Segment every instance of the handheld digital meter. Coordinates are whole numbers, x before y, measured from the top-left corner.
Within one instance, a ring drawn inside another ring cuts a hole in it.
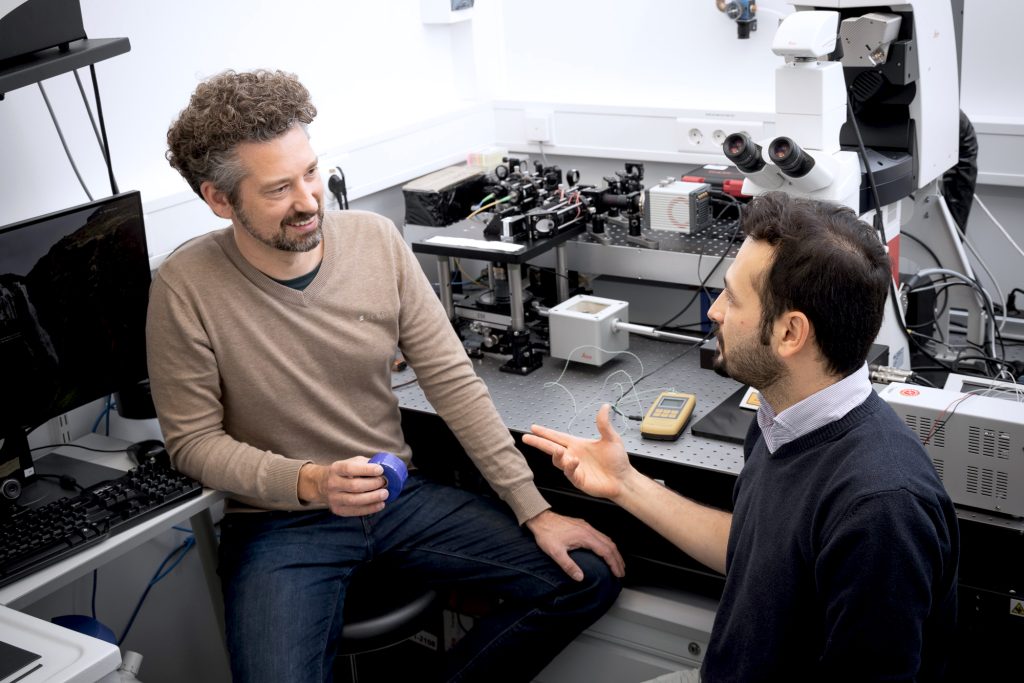
[[[662,392],[649,408],[641,424],[641,436],[646,439],[669,440],[676,440],[684,429],[692,413],[696,403],[696,396],[690,393],[668,392]]]

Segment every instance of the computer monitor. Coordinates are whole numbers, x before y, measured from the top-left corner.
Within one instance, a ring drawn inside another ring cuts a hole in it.
[[[50,419],[143,380],[147,376],[144,331],[150,281],[150,272],[140,193],[129,192],[0,228],[0,479],[31,479],[32,470],[26,434]]]

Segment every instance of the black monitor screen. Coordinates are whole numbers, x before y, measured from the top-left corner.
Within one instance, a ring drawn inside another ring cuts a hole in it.
[[[140,194],[133,191],[2,228],[0,230],[0,438],[31,429],[54,417],[146,378],[144,330],[150,280],[150,272]]]

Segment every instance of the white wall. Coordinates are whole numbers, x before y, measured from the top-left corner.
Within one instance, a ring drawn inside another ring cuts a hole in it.
[[[575,104],[671,108],[703,110],[774,112],[773,75],[775,60],[771,58],[770,44],[778,18],[793,8],[780,0],[758,1],[759,29],[746,40],[736,39],[736,25],[717,9],[714,1],[668,2],[661,0],[639,0],[627,3],[610,0],[518,0],[502,3],[503,19],[499,43],[508,55],[501,78],[504,99],[560,102]]]
[[[200,80],[223,69],[278,68],[297,73],[310,90],[320,114],[311,128],[314,146],[326,167],[340,162],[345,169],[352,197],[369,194],[463,158],[463,148],[491,142],[489,109],[478,107],[474,60],[465,58],[473,48],[473,23],[427,26],[420,21],[419,0],[389,0],[382,2],[296,0],[288,3],[253,0],[242,2],[82,0],[84,24],[89,37],[129,37],[131,52],[96,64],[116,177],[122,190],[141,189],[146,210],[151,254],[158,258],[185,239],[218,224],[164,159],[166,130]],[[36,86],[9,92],[0,104],[0,150],[5,179],[0,206],[0,225],[86,202],[86,197],[72,173]],[[71,73],[44,82],[80,169],[95,197],[110,193],[101,156]],[[88,69],[80,72],[91,96]]]

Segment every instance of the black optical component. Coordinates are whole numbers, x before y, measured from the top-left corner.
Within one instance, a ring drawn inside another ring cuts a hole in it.
[[[727,158],[741,171],[745,173],[754,173],[762,169],[765,163],[761,155],[761,147],[750,139],[747,134],[742,132],[729,135],[723,143],[723,151]]]
[[[787,137],[779,137],[772,141],[769,147],[769,156],[778,168],[786,175],[793,178],[799,178],[808,174],[815,165],[814,158],[802,150],[796,142]]]

